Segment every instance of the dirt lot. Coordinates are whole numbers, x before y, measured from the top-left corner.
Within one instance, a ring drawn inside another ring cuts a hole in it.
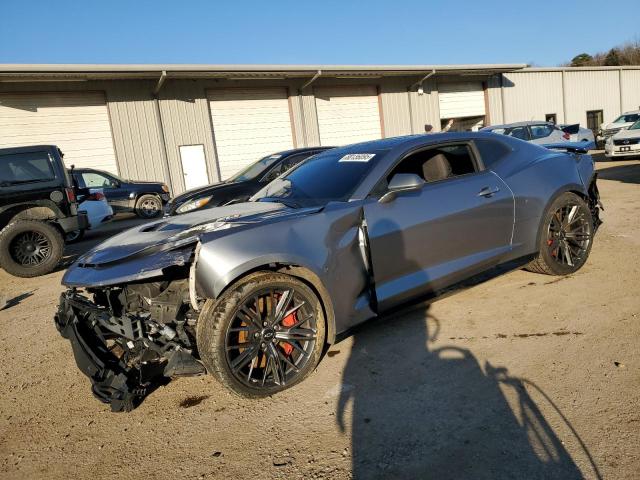
[[[69,344],[59,337],[52,322],[62,271],[26,282],[0,272],[1,291],[12,301],[0,314],[0,477],[7,478],[402,478],[595,478],[638,479],[640,466],[640,161],[599,162],[605,222],[597,236],[589,263],[573,277],[557,278],[516,271],[424,307],[369,324],[331,348],[317,370],[304,384],[268,400],[250,401],[231,396],[207,376],[177,380],[153,393],[136,411],[115,415],[91,396],[88,380],[76,369]],[[86,247],[96,236],[75,249]]]

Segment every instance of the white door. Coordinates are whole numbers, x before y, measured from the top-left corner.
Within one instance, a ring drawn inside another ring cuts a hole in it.
[[[64,163],[69,166],[73,164],[77,167],[90,167],[117,173],[116,160],[113,145],[112,134],[104,94],[100,92],[59,92],[55,93],[0,93],[0,147],[23,146],[43,144],[57,145],[64,154]]]
[[[291,120],[287,92],[285,88],[248,88],[239,89],[209,90],[208,96],[218,159],[222,179],[226,179],[244,167],[267,155],[289,149],[294,148]]]
[[[187,146],[179,146],[183,175],[184,177],[185,187],[188,190],[209,184],[209,181],[207,172],[205,154],[203,145],[191,145]]]
[[[382,138],[382,133],[377,91],[375,86],[344,86],[340,87],[319,87],[314,90],[321,145],[330,146],[339,146]]]
[[[449,83],[439,82],[438,87],[440,118],[445,119],[468,117],[481,116],[485,116],[485,100],[482,82],[461,82]]]

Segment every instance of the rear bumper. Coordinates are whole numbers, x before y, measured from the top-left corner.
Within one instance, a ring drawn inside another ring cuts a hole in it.
[[[116,356],[106,343],[110,332],[103,327],[105,313],[72,291],[67,291],[61,295],[57,313],[55,315],[55,323],[58,330],[63,337],[70,341],[77,366],[91,381],[93,395],[104,403],[110,404],[112,411],[129,411],[136,407],[145,396],[162,383],[156,368],[150,367],[150,372],[129,366]]]

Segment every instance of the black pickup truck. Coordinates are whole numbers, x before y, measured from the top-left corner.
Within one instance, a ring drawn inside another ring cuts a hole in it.
[[[86,229],[88,225],[86,214],[78,211],[75,186],[63,163],[62,154],[56,146],[46,145],[0,149],[0,266],[10,274],[20,277],[34,277],[51,272],[57,265],[63,254],[65,233]]]

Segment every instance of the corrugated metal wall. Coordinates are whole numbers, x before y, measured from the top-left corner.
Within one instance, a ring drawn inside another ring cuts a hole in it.
[[[423,82],[423,94],[418,94],[415,84],[421,76],[350,78],[320,78],[300,94],[300,88],[309,79],[237,80],[167,80],[160,92],[157,103],[152,94],[157,82],[149,80],[130,80],[30,83],[0,83],[0,92],[33,91],[45,92],[102,91],[106,96],[119,172],[122,176],[145,180],[162,180],[172,185],[174,195],[184,189],[179,150],[180,145],[203,144],[210,182],[218,179],[215,139],[206,93],[209,89],[241,87],[287,87],[293,134],[296,146],[319,145],[319,133],[314,88],[335,85],[375,85],[379,92],[380,108],[385,137],[424,132],[425,124],[431,124],[436,132],[440,130],[439,96],[437,81],[456,81],[455,76],[438,74]],[[586,123],[586,110],[604,110],[604,121],[610,121],[622,111],[640,108],[640,69],[605,69],[563,71],[556,69],[536,69],[504,74],[502,88],[500,75],[476,79],[487,82],[488,113],[492,124],[544,118],[545,114],[556,113],[559,121]],[[563,82],[565,97],[563,101]]]
[[[622,97],[623,111],[640,110],[640,70],[624,70],[621,72],[622,76],[621,80],[622,90]]]
[[[503,97],[504,119],[501,123],[507,123],[532,120],[545,120],[545,115],[555,113],[560,122],[564,117],[562,94],[562,72],[514,72],[503,75]],[[496,118],[492,110],[491,119]],[[492,120],[493,124],[500,123]]]
[[[579,123],[586,127],[587,118],[586,111],[591,110],[603,110],[604,123],[612,122],[620,113],[621,107],[620,103],[619,76],[619,71],[602,71],[589,70],[585,71],[565,71],[565,81],[566,123]]]
[[[118,161],[120,175],[126,178],[153,181],[163,181],[170,185],[170,180],[166,166],[166,159],[162,141],[162,132],[154,100],[151,94],[156,82],[130,81],[109,82],[107,90],[107,104],[109,111],[114,144]]]

